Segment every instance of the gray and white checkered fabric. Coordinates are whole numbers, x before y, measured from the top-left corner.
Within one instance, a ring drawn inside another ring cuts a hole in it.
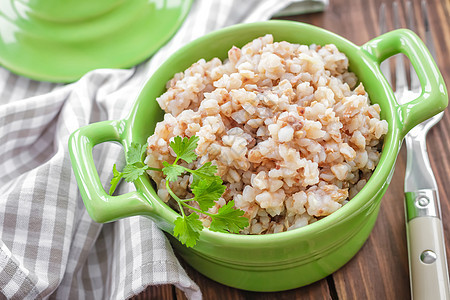
[[[76,83],[64,85],[33,81],[13,74],[0,67],[0,290],[0,298],[13,299],[124,299],[141,292],[149,285],[173,284],[185,292],[189,299],[201,299],[201,291],[181,267],[164,235],[150,220],[143,217],[134,217],[107,224],[94,223],[87,213],[79,193],[71,167],[68,151],[68,137],[75,130],[82,126],[98,121],[124,118],[131,107],[142,85],[165,59],[182,45],[210,31],[237,23],[264,20],[288,4],[290,0],[243,1],[199,0],[194,2],[187,19],[173,39],[148,61],[132,69],[126,70],[96,70],[87,74]],[[112,144],[102,144],[94,149],[94,157],[101,181],[107,184],[111,178],[111,171],[114,163],[123,164],[123,153],[121,148]],[[124,193],[134,188],[129,184],[122,184],[117,192]]]

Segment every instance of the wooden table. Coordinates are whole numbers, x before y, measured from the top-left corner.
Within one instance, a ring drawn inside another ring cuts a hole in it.
[[[273,293],[260,293],[244,291],[228,287],[210,280],[182,262],[188,273],[201,289],[205,299],[406,299],[410,298],[408,263],[406,241],[403,195],[403,187],[406,158],[406,151],[403,147],[398,157],[392,181],[382,201],[381,209],[374,229],[366,243],[353,259],[338,271],[324,279],[308,286],[288,291]],[[380,34],[378,23],[378,11],[380,5],[383,1],[388,9],[388,27],[393,28],[390,19],[391,0],[331,0],[326,12],[283,18],[320,26],[344,37],[358,45],[361,45]],[[450,116],[446,111],[442,121],[431,129],[427,139],[429,155],[439,188],[442,214],[446,237],[447,253],[449,257],[450,241],[450,188],[449,184],[450,160]],[[436,43],[437,63],[450,89],[450,0],[428,0],[428,9],[431,16],[430,21]],[[184,293],[170,285],[149,287],[134,299],[185,299]],[[420,1],[414,1],[416,16],[420,16]],[[406,1],[398,1],[402,9]],[[423,34],[423,26],[419,26],[419,34]],[[401,20],[404,27],[405,22]]]

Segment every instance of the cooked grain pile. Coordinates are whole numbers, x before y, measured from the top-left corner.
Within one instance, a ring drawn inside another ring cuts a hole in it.
[[[176,74],[167,84],[167,91],[156,100],[166,113],[163,121],[157,124],[155,132],[148,140],[148,154],[146,162],[150,167],[162,168],[162,161],[173,162],[175,157],[168,145],[173,137],[197,135],[200,139],[196,151],[199,156],[198,160],[190,164],[188,168],[197,168],[207,160],[218,166],[218,172],[227,186],[226,192],[210,211],[214,213],[227,202],[234,199],[236,207],[244,210],[251,224],[241,233],[248,234],[276,233],[304,226],[332,213],[346,203],[364,186],[379,161],[383,135],[387,133],[388,123],[380,118],[380,108],[378,104],[371,105],[369,98],[362,84],[357,85],[357,77],[348,70],[348,58],[332,44],[324,46],[291,44],[287,42],[274,42],[270,34],[252,41],[241,49],[234,47],[228,52],[228,59],[223,63],[217,57],[207,62],[202,58],[184,72]],[[148,171],[157,185],[158,194],[165,202],[170,201],[162,172]],[[193,197],[188,188],[189,175],[185,175],[170,187],[182,198]],[[209,226],[208,216],[201,216],[204,225]]]

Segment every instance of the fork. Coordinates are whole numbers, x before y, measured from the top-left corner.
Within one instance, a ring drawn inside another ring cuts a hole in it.
[[[412,299],[450,299],[449,279],[440,208],[438,188],[428,157],[426,143],[426,136],[430,128],[441,120],[443,112],[438,114],[414,127],[405,137],[407,152],[407,159],[404,190],[405,194],[405,204],[407,227],[408,253],[409,259],[411,293]],[[395,60],[395,96],[400,105],[415,99],[421,94],[421,85],[418,78],[411,65],[409,67],[410,75],[409,88],[404,60],[402,56],[391,57]],[[421,9],[425,32],[425,43],[435,60],[435,54],[434,45],[428,19],[426,0],[422,0]],[[408,28],[415,32],[414,11],[412,4],[409,0],[406,4],[406,19]],[[386,22],[385,3],[380,6],[379,19],[381,34],[386,32]],[[392,5],[394,28],[400,28],[399,21],[399,6],[396,1]],[[387,59],[380,67],[387,80],[391,83],[391,75],[389,62]]]

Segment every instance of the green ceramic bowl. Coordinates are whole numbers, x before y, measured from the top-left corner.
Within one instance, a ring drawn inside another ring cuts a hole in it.
[[[296,288],[316,281],[334,272],[353,257],[368,237],[377,217],[382,197],[392,177],[395,162],[404,135],[414,126],[445,109],[448,99],[444,82],[431,56],[420,39],[409,30],[396,30],[378,37],[359,47],[339,36],[311,25],[287,21],[270,21],[266,22],[237,25],[214,32],[192,42],[181,49],[166,61],[148,81],[142,90],[128,118],[122,120],[101,122],[89,125],[73,133],[69,143],[74,171],[87,209],[96,222],[108,222],[135,215],[147,216],[156,222],[158,226],[167,232],[176,251],[190,264],[201,273],[223,284],[242,289],[257,291],[276,291]],[[389,130],[386,136],[380,161],[372,177],[359,194],[343,207],[326,218],[305,227],[282,233],[256,236],[228,234],[203,230],[198,244],[193,248],[186,248],[171,236],[174,220],[178,215],[159,199],[147,175],[141,176],[135,183],[136,191],[118,196],[109,196],[103,188],[92,160],[92,147],[99,143],[113,141],[120,142],[126,151],[132,142],[145,143],[148,136],[152,134],[156,123],[161,119],[162,113],[155,99],[165,91],[165,83],[176,73],[182,71],[201,58],[210,59],[214,57],[225,58],[232,45],[242,46],[255,38],[270,33],[278,41],[285,40],[293,43],[310,44],[320,44],[333,43],[348,56],[351,69],[365,85],[373,103],[378,103],[382,109],[382,117],[389,123]],[[400,105],[396,102],[392,90],[380,71],[379,65],[385,58],[401,52],[408,56],[419,76],[423,91],[420,97],[407,104]]]

